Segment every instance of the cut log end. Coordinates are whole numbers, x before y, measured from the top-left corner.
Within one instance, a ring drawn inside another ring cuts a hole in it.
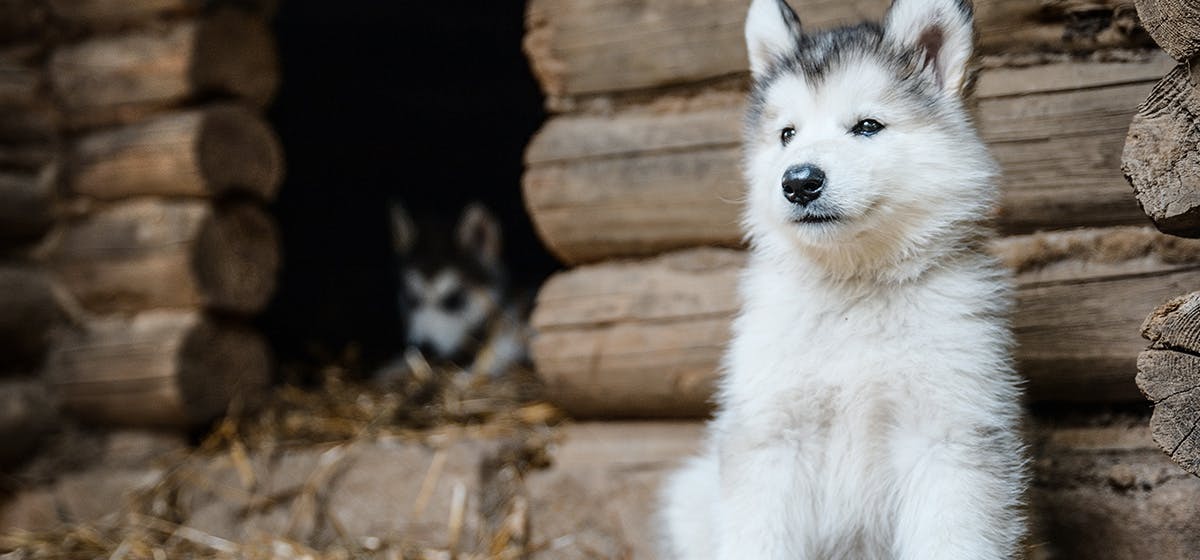
[[[138,200],[111,206],[66,227],[52,255],[50,263],[67,289],[90,311],[101,313],[127,312],[158,308],[187,309],[199,307],[240,314],[252,314],[261,310],[273,294],[280,260],[278,233],[270,219],[256,205],[234,201],[213,205],[205,201]]]
[[[56,165],[49,165],[36,173],[22,173],[0,172],[0,249],[6,249],[34,242],[43,236],[50,228],[54,221],[53,203],[56,191],[58,173]]]
[[[78,140],[71,151],[71,164],[68,183],[73,193],[101,199],[115,199],[141,195],[214,196],[230,191],[247,193],[264,200],[273,199],[281,182],[284,168],[282,150],[278,139],[261,117],[243,107],[232,105],[217,105],[202,109],[169,114],[127,126],[93,133]]]
[[[1156,43],[1175,59],[1181,61],[1186,60],[1200,53],[1200,9],[1195,2],[1184,0],[1135,0],[1136,9],[1143,26]]]
[[[1200,237],[1200,151],[1197,132],[1200,126],[1195,115],[1200,114],[1200,95],[1189,77],[1190,72],[1187,64],[1180,64],[1165,76],[1154,88],[1135,116],[1128,132],[1122,160],[1122,169],[1144,211],[1162,232],[1187,237]]]
[[[49,345],[52,330],[63,318],[63,313],[51,282],[47,275],[35,269],[12,266],[0,267],[0,369],[34,369],[40,364]]]
[[[109,425],[176,427],[191,427],[210,421],[224,413],[234,403],[253,404],[269,381],[270,359],[266,344],[258,334],[249,328],[215,320],[194,312],[159,312],[142,313],[129,319],[115,318],[90,321],[79,331],[67,334],[52,352],[48,377],[61,396],[65,410],[82,419]]]
[[[279,86],[279,73],[277,52],[270,30],[262,19],[237,9],[223,9],[208,17],[197,33],[195,62],[192,68],[192,75],[199,89],[233,94],[246,99],[258,106],[266,106],[274,96]]]
[[[1140,354],[1138,361],[1137,385],[1145,397],[1154,403],[1154,413],[1150,423],[1154,439],[1171,458],[1188,472],[1200,476],[1200,292],[1193,293],[1172,299],[1155,310],[1143,323],[1143,336],[1151,342],[1151,347]]]
[[[256,207],[242,204],[221,205],[200,229],[192,258],[193,270],[206,307],[249,312],[257,312],[265,306],[275,290],[277,273],[280,263],[279,234],[271,219]]]
[[[198,145],[200,166],[210,184],[224,188],[241,189],[251,191],[265,200],[273,199],[282,181],[284,170],[283,152],[278,138],[267,123],[243,109],[230,107],[209,110],[203,122]]]

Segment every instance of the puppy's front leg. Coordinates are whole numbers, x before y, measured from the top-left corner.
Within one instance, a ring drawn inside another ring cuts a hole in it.
[[[998,449],[1016,450],[1020,448],[1014,441],[1009,445],[988,445],[978,442],[974,445],[939,444],[903,467],[908,473],[907,482],[901,482],[894,547],[896,560],[1004,560],[1014,558],[1023,534],[1023,525],[1019,507],[1024,483],[1021,474],[1022,458],[1017,454],[1007,458]]]
[[[720,447],[720,473],[721,495],[717,516],[718,548],[717,558],[721,560],[742,560],[752,558],[758,560],[793,560],[803,557],[798,549],[802,538],[796,533],[804,527],[795,494],[799,490],[797,450],[782,442],[770,442],[751,445],[736,442]]]

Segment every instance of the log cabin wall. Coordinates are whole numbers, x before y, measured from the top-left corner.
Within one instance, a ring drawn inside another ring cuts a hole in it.
[[[1146,409],[1134,377],[1139,366],[1163,380],[1151,396],[1176,398],[1153,430],[1160,443],[1184,441],[1187,467],[1193,467],[1195,400],[1176,399],[1180,370],[1196,371],[1190,351],[1163,353],[1162,322],[1196,324],[1197,298],[1180,298],[1149,319],[1146,329],[1159,349],[1143,355],[1139,326],[1155,306],[1200,284],[1200,241],[1163,235],[1147,220],[1122,173],[1121,158],[1129,123],[1161,77],[1178,64],[1145,33],[1133,1],[975,0],[978,55],[973,104],[978,129],[1003,168],[1000,208],[994,218],[1001,234],[988,248],[1016,274],[1016,356],[1032,412],[1029,425],[1057,425],[1053,436],[1030,430],[1033,479],[1029,558],[1190,558],[1200,542],[1194,530],[1200,482],[1155,453],[1157,446],[1136,411]],[[571,268],[554,276],[540,290],[534,312],[533,358],[551,400],[575,416],[597,420],[581,429],[574,446],[632,446],[630,434],[654,434],[707,416],[716,373],[736,306],[735,284],[744,256],[739,226],[741,110],[748,83],[742,30],[747,0],[532,0],[527,11],[526,49],[554,114],[527,148],[523,189],[530,215],[546,245]],[[817,27],[882,16],[888,0],[837,2],[789,0],[807,27]],[[649,520],[653,507],[616,496],[635,484],[616,482],[596,490],[582,474],[569,488],[576,500],[623,512],[626,526]],[[585,472],[614,481],[629,477],[628,452],[588,450]],[[650,495],[673,460],[662,460],[653,472],[642,471],[636,496]],[[590,522],[559,518],[559,535],[575,534]],[[694,434],[655,439],[661,449],[700,438]],[[1134,420],[1114,420],[1113,411],[1134,411]]]
[[[0,270],[1,298],[14,297],[25,307],[59,305],[54,322],[32,312],[5,313],[0,325],[14,319],[21,325],[53,323],[52,336],[38,341],[40,381],[67,414],[88,422],[155,427],[191,427],[220,415],[238,394],[250,398],[269,381],[270,358],[263,338],[246,324],[271,297],[279,264],[278,233],[263,205],[274,197],[284,170],[282,149],[262,114],[279,84],[278,60],[267,21],[273,8],[265,3],[180,0],[126,2],[33,0],[5,4],[0,31],[0,160],[0,238],[21,240]]]

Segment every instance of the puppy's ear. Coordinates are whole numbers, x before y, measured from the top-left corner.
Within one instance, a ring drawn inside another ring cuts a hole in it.
[[[468,254],[476,258],[482,265],[496,271],[500,266],[502,238],[499,223],[487,208],[478,202],[473,202],[465,208],[456,229],[456,236],[460,247]]]
[[[801,26],[799,18],[784,0],[752,0],[745,27],[745,37],[751,72],[754,78],[761,78],[776,60],[786,55],[795,49],[801,35]]]
[[[397,255],[406,256],[410,254],[416,242],[417,231],[411,216],[399,201],[393,201],[389,204],[390,226],[392,235],[393,249]]]
[[[885,36],[892,42],[903,49],[915,52],[924,71],[931,71],[944,92],[957,94],[961,91],[968,63],[972,53],[973,31],[973,10],[969,0],[894,0],[884,19]]]

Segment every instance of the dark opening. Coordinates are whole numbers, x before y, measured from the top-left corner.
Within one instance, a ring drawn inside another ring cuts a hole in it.
[[[282,230],[284,266],[276,296],[261,321],[283,365],[341,355],[349,347],[358,347],[367,368],[398,353],[403,346],[387,208],[389,198],[399,197],[414,215],[454,221],[466,203],[475,199],[489,206],[503,224],[505,256],[515,286],[533,288],[555,265],[536,238],[523,207],[519,186],[523,148],[543,119],[543,101],[521,49],[524,2],[380,2],[376,0],[353,0],[339,3],[283,2],[275,23],[283,67],[283,86],[269,115],[286,149],[289,172],[274,208]]]

